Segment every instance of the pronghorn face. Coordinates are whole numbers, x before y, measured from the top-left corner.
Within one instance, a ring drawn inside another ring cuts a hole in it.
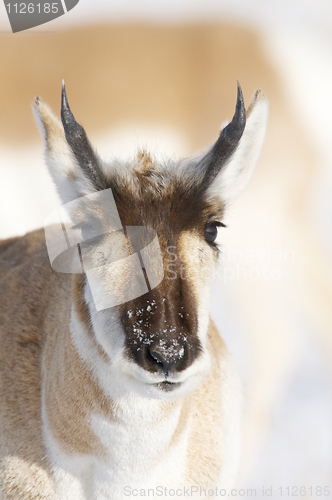
[[[160,284],[146,293],[120,305],[118,310],[124,334],[124,355],[129,362],[127,366],[134,376],[147,384],[150,394],[154,391],[182,392],[184,383],[189,387],[198,382],[206,373],[209,367],[209,360],[205,348],[208,317],[208,288],[209,276],[217,260],[219,250],[213,239],[215,229],[222,219],[223,211],[223,203],[219,200],[207,201],[198,187],[194,186],[190,188],[175,175],[178,165],[155,165],[148,175],[139,170],[139,164],[133,173],[132,188],[124,183],[113,184],[113,191],[117,207],[124,227],[140,226],[152,228],[157,235],[160,249],[164,276]]]
[[[201,157],[164,163],[155,162],[145,151],[140,151],[136,159],[129,164],[103,164],[92,149],[83,129],[75,120],[70,110],[64,88],[62,103],[62,125],[39,99],[36,100],[36,114],[46,142],[46,156],[49,167],[63,201],[68,204],[73,229],[79,232],[81,253],[86,277],[80,300],[87,304],[92,325],[97,342],[109,356],[110,362],[125,386],[152,397],[167,398],[182,395],[193,389],[209,371],[210,362],[206,347],[206,338],[208,326],[208,299],[210,274],[217,262],[219,250],[217,235],[222,225],[225,203],[246,185],[256,162],[264,137],[267,112],[267,105],[262,91],[257,91],[249,110],[247,123],[241,90],[238,86],[238,101],[232,122],[224,129],[215,145]],[[141,250],[152,246],[157,251],[150,253],[147,263]],[[145,280],[141,293],[134,293],[143,275]],[[132,267],[135,258],[142,266]],[[159,274],[159,279],[152,281],[148,278]]]

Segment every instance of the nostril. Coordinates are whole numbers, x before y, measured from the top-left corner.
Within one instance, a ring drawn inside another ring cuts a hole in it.
[[[180,354],[178,352],[174,353],[174,351],[171,356],[167,351],[163,350],[163,351],[158,349],[158,347],[154,347],[154,348],[149,349],[150,354],[155,361],[159,364],[160,364],[165,373],[166,377],[167,376],[169,372],[180,358]]]
[[[161,353],[154,349],[151,349],[150,352],[151,355],[157,362],[162,364],[163,366],[165,362],[166,364],[167,362],[167,360],[163,357]]]

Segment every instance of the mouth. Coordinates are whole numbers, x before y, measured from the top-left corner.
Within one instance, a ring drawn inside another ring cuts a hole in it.
[[[156,387],[161,390],[166,392],[171,391],[181,386],[182,384],[181,382],[177,383],[175,383],[167,381],[165,381],[155,384],[152,385],[155,387]]]

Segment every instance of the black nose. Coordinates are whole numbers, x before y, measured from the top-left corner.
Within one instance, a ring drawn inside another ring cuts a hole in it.
[[[176,368],[176,366],[183,356],[181,350],[176,352],[165,349],[158,347],[153,347],[149,349],[150,354],[154,360],[156,360],[164,372],[166,377],[168,376],[169,372]]]

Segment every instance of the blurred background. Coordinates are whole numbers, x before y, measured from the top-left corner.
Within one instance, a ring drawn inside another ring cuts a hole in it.
[[[223,260],[213,282],[211,313],[237,364],[244,386],[243,458],[237,488],[256,488],[256,498],[288,496],[321,497],[319,487],[329,486],[332,495],[332,227],[332,139],[331,134],[332,42],[332,3],[328,0],[161,0],[82,1],[65,15],[45,25],[12,35],[3,3],[0,11],[0,238],[21,234],[43,225],[44,219],[60,203],[43,161],[43,146],[30,109],[34,97],[39,94],[59,115],[61,80],[65,80],[71,108],[101,155],[131,157],[139,146],[145,146],[157,156],[187,156],[207,146],[217,138],[221,124],[232,117],[236,100],[236,79],[240,81],[247,106],[256,88],[262,88],[270,101],[269,123],[265,145],[254,175],[246,191],[229,207],[225,222]]]

